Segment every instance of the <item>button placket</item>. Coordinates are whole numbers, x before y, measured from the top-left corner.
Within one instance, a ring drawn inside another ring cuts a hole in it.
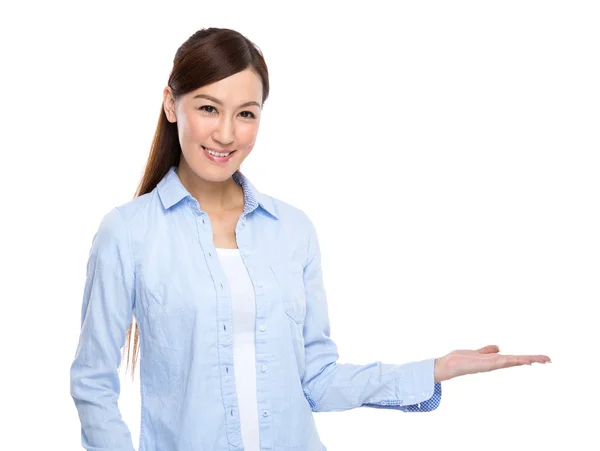
[[[233,376],[235,371],[233,364],[232,333],[231,329],[232,321],[230,310],[227,306],[231,301],[228,291],[228,281],[225,274],[222,270],[214,242],[210,219],[207,214],[201,211],[199,207],[195,209],[201,260],[203,255],[208,271],[212,277],[217,299],[216,309],[218,325],[218,335],[217,339],[219,344],[217,351],[222,375],[221,382],[221,391],[226,411],[228,438],[229,443],[236,448],[241,445],[241,436],[239,432],[239,409],[234,388],[235,381]],[[244,249],[244,239],[242,235],[238,241]]]

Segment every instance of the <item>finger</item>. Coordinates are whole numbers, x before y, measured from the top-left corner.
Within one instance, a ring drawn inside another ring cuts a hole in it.
[[[496,360],[494,361],[494,365],[498,368],[504,368],[522,365],[530,365],[533,363],[545,363],[550,361],[549,357],[541,355],[498,355]]]
[[[515,355],[517,356],[512,356],[516,358],[517,358],[519,362],[524,363],[530,364],[533,363],[543,363],[550,362],[550,358],[548,356],[542,355]]]
[[[477,352],[485,354],[496,353],[500,351],[498,346],[496,345],[487,345],[477,350]]]
[[[522,365],[529,362],[521,358],[520,360],[518,356],[512,355],[497,355],[495,359],[491,361],[491,365],[492,369],[499,369],[512,367]]]
[[[548,356],[544,355],[529,355],[525,356],[520,356],[526,359],[531,363],[528,364],[535,363],[551,363],[551,359]]]

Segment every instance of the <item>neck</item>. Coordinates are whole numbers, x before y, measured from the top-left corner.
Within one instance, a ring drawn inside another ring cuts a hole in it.
[[[178,177],[183,185],[188,191],[198,202],[202,210],[208,213],[216,213],[243,208],[244,204],[243,189],[230,177],[223,181],[211,181],[203,179],[195,174],[182,158],[177,170]]]

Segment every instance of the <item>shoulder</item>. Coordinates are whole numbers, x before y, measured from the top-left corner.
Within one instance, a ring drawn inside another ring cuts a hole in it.
[[[300,227],[308,228],[313,224],[308,214],[301,208],[291,203],[280,198],[269,195],[263,194],[264,197],[270,200],[280,220],[284,223],[294,224]]]
[[[279,218],[277,222],[280,229],[285,230],[285,235],[293,239],[298,239],[306,244],[317,239],[317,234],[313,220],[304,209],[285,200],[271,195],[261,194],[265,197],[269,199],[275,211]]]
[[[114,208],[113,211],[117,211],[122,216],[124,221],[129,224],[137,220],[141,216],[145,215],[148,209],[152,207],[152,205],[158,202],[158,197],[155,189],[154,191],[140,196],[119,205]]]
[[[153,192],[145,194],[127,202],[119,204],[104,213],[96,234],[95,239],[125,240],[130,240],[132,231],[138,230],[140,225],[146,222],[144,218],[147,218],[149,208],[153,201],[155,195]]]

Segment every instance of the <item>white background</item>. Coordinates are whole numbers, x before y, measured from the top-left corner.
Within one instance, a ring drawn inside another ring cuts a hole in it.
[[[436,411],[420,415],[364,408],[343,412],[314,414],[321,437],[329,451],[362,450],[598,449],[600,441],[592,431],[598,424],[598,318],[592,312],[600,300],[599,13],[596,1],[479,1],[316,3],[213,2],[31,2],[2,7],[0,28],[2,47],[1,267],[2,427],[0,450],[81,450],[78,416],[69,392],[69,369],[77,345],[86,262],[93,235],[107,210],[132,199],[146,160],[175,50],[196,30],[210,26],[235,28],[262,48],[269,68],[271,85],[256,146],[242,167],[258,189],[302,208],[315,222],[320,238],[333,337],[339,347],[341,363],[402,363],[496,343],[505,354],[546,354],[553,364],[518,367],[444,381],[442,403]],[[137,445],[139,430],[139,381],[123,378],[120,406]]]

